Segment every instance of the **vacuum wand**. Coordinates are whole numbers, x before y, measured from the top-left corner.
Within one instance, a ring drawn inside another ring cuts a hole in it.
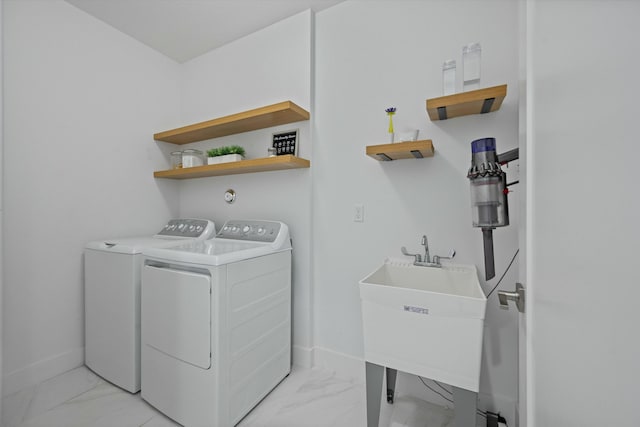
[[[492,228],[482,228],[483,238],[484,253],[485,275],[486,280],[492,279],[495,275],[495,268],[494,257]]]

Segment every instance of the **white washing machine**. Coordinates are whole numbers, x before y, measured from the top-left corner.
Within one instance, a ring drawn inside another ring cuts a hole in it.
[[[140,291],[142,260],[142,249],[146,247],[166,247],[176,245],[187,241],[208,239],[215,235],[215,227],[213,221],[198,219],[173,219],[168,222],[158,234],[151,236],[94,241],[87,244],[85,250],[85,364],[103,378],[128,391],[134,393],[140,390]]]
[[[236,424],[290,372],[291,358],[291,244],[287,225],[282,222],[235,220],[227,222],[213,239],[188,243],[170,248],[150,248],[143,250],[144,262],[142,277],[142,397],[159,410],[182,425],[188,426],[229,427]]]

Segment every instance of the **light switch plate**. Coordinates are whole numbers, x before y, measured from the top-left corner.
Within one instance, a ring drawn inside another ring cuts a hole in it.
[[[361,204],[355,204],[354,207],[354,214],[353,221],[356,222],[364,222],[364,206]]]

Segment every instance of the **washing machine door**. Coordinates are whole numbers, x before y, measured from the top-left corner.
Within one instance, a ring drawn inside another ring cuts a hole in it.
[[[204,369],[210,369],[211,362],[211,275],[147,265],[143,269],[142,290],[142,344],[150,346],[172,357]]]

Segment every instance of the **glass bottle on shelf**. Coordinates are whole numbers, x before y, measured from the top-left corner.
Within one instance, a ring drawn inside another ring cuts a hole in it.
[[[450,95],[455,93],[456,77],[456,60],[448,60],[443,63],[443,95]]]
[[[481,62],[481,48],[480,43],[473,43],[463,47],[463,91],[475,90],[480,88]]]

